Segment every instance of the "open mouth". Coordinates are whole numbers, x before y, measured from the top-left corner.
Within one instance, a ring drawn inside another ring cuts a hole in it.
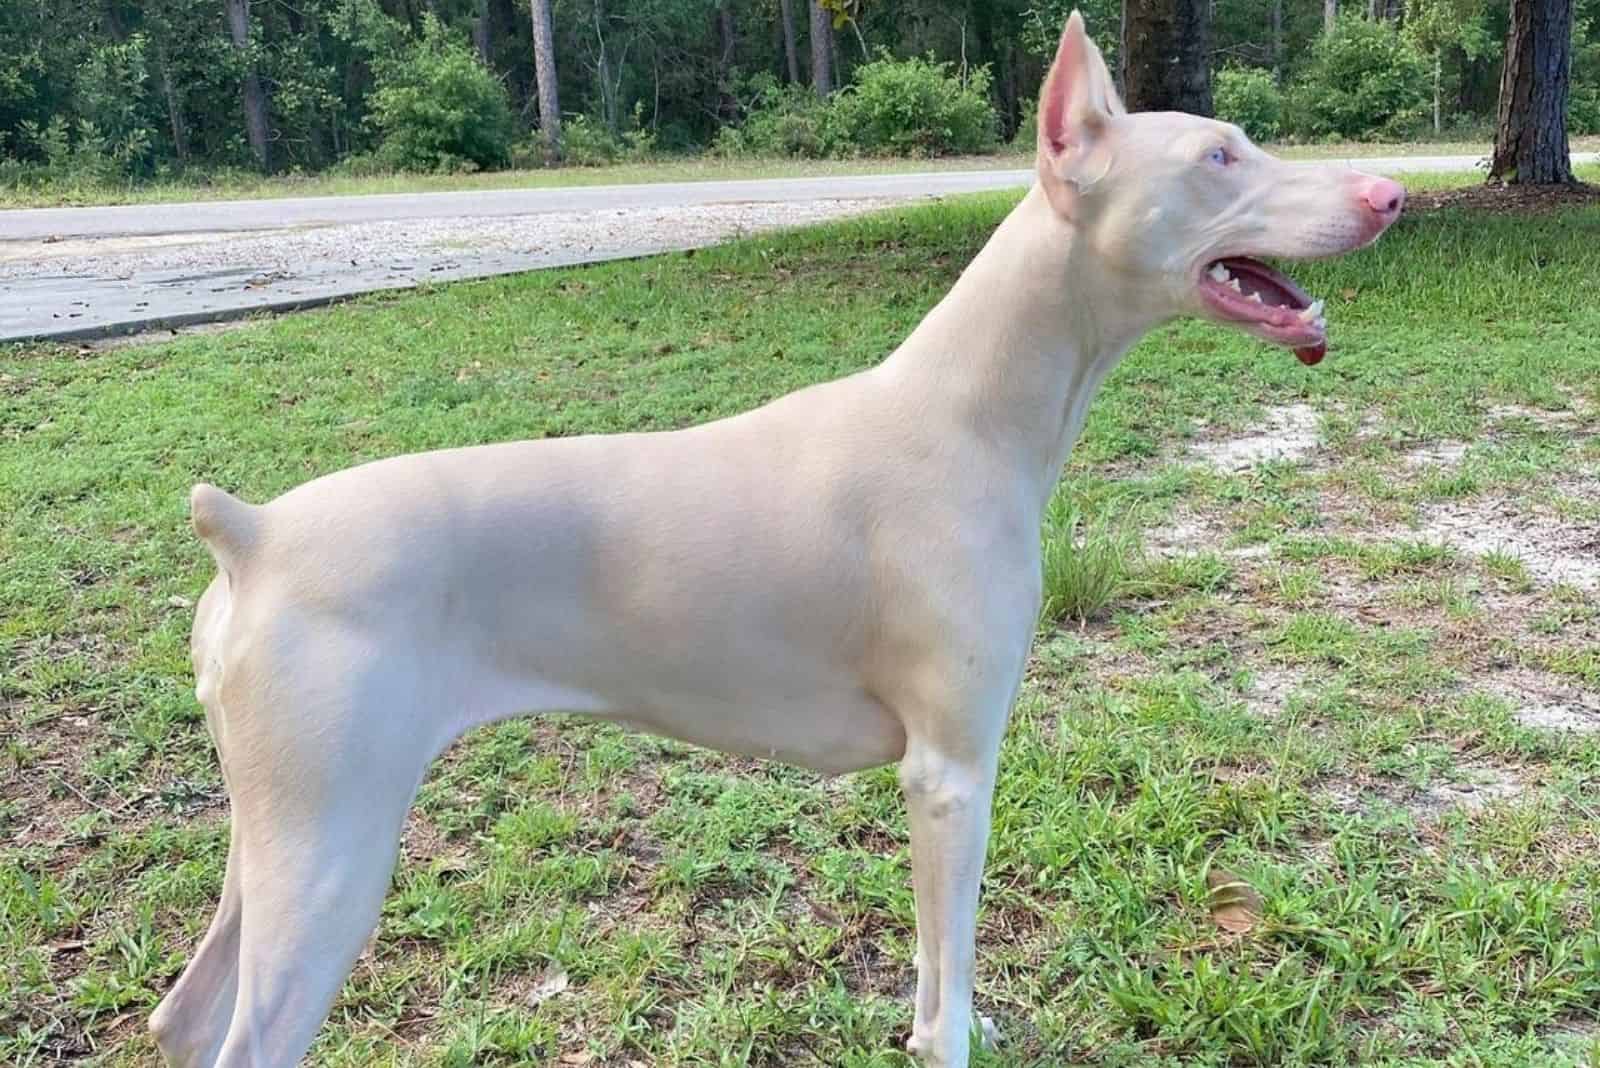
[[[1326,324],[1323,317],[1324,301],[1312,299],[1289,278],[1260,261],[1247,257],[1227,257],[1209,263],[1202,275],[1198,286],[1201,299],[1220,319],[1240,325],[1262,339],[1291,348],[1303,363],[1313,366],[1326,354]]]

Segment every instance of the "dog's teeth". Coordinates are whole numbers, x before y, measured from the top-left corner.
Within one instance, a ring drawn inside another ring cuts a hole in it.
[[[1325,301],[1318,299],[1309,306],[1299,312],[1299,316],[1303,321],[1310,322],[1321,318],[1324,310]]]
[[[1226,284],[1236,292],[1243,292],[1239,278],[1230,278]]]
[[[1248,297],[1249,300],[1259,304],[1264,302],[1259,292],[1252,292]]]
[[[1213,265],[1208,272],[1210,278],[1219,283],[1225,283],[1229,280],[1230,276],[1229,272],[1222,264],[1218,263]]]

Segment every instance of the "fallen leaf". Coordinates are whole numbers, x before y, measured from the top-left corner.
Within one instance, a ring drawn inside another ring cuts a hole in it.
[[[526,996],[524,1000],[530,1007],[538,1005],[567,990],[569,985],[569,977],[565,971],[557,967],[549,970]]]
[[[594,1059],[593,1055],[585,1051],[580,1051],[561,1055],[558,1062],[563,1065],[583,1066],[591,1064]]]
[[[1221,869],[1212,868],[1207,874],[1207,881],[1210,892],[1210,906],[1213,920],[1220,929],[1233,934],[1246,934],[1261,922],[1265,905],[1260,894],[1239,876]]]
[[[1341,291],[1341,297],[1347,301],[1354,301],[1358,295],[1358,291],[1353,288],[1346,288]]]

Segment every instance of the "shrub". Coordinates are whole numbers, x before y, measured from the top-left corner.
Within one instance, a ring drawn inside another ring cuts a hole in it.
[[[1356,16],[1341,18],[1333,32],[1319,37],[1313,46],[1311,60],[1289,94],[1290,127],[1295,135],[1317,139],[1340,138],[1361,140],[1398,137],[1414,131],[1425,119],[1429,97],[1429,81],[1425,61],[1418,51],[1388,21],[1372,21]]]
[[[981,152],[995,147],[998,118],[988,100],[990,77],[987,67],[972,68],[964,80],[952,73],[952,65],[914,57],[900,61],[880,52],[879,58],[856,69],[852,83],[829,104],[833,128],[840,141],[862,153],[907,156],[932,156]]]
[[[1276,140],[1282,129],[1283,97],[1270,72],[1259,68],[1227,67],[1217,72],[1213,84],[1216,116],[1220,119],[1237,124],[1254,141]]]
[[[561,128],[561,140],[562,158],[566,163],[578,166],[602,166],[616,161],[622,153],[622,146],[603,124],[581,113],[563,121]]]
[[[718,134],[713,148],[721,155],[793,156],[818,158],[830,155],[834,146],[829,121],[829,106],[803,86],[779,86],[769,80],[757,89],[756,104],[749,110],[742,126],[724,127]]]
[[[376,87],[372,95],[372,122],[381,135],[377,156],[382,165],[401,170],[451,170],[503,166],[508,160],[514,121],[504,88],[476,59],[466,42],[450,35],[432,15],[425,17],[422,36],[404,48],[396,58],[380,61],[375,72]]]
[[[720,130],[714,148],[722,155],[773,155],[818,157],[854,155],[932,156],[985,151],[996,145],[997,116],[988,101],[989,75],[986,68],[975,68],[964,81],[952,73],[951,65],[918,58],[898,60],[883,54],[856,70],[851,85],[824,103],[801,86],[779,86],[769,80],[756,85],[756,100],[740,127]]]

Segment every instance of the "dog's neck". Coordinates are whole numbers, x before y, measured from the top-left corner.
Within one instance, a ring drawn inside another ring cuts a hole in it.
[[[948,413],[984,441],[994,443],[1014,472],[1036,489],[1040,507],[1048,500],[1100,383],[1131,346],[1162,319],[1129,278],[1115,273],[1052,207],[1037,183],[1003,222],[950,291],[882,367],[927,413]]]

